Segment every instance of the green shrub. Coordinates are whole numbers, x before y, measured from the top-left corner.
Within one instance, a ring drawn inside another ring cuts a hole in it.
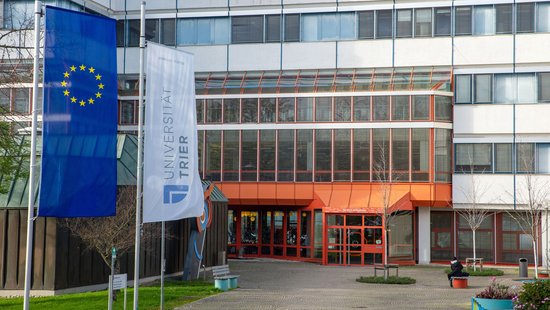
[[[385,280],[383,276],[379,276],[375,277],[373,276],[369,276],[371,277],[361,277],[355,280],[358,282],[364,283],[385,284],[412,284],[416,283],[416,280],[412,278],[408,277],[403,277],[389,276],[387,280]]]
[[[550,309],[550,280],[538,280],[533,282],[527,282],[523,284],[523,287],[518,296],[513,299],[514,303],[514,309],[529,310],[546,310]]]
[[[468,272],[470,276],[501,276],[505,273],[502,270],[493,268],[485,268],[481,271],[480,269],[476,269],[476,271],[473,270],[473,268],[466,268],[462,271]],[[451,268],[447,268],[443,270],[447,274],[451,272]]]

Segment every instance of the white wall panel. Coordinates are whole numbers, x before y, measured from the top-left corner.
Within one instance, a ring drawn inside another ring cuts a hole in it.
[[[335,42],[312,42],[308,43],[289,43],[283,44],[283,52],[282,56],[283,64],[283,69],[315,69],[334,68],[336,64],[336,53]]]
[[[131,48],[126,48],[124,57],[125,65],[124,70],[125,68],[125,74],[139,74],[139,49],[138,47],[135,47]],[[146,54],[145,57],[146,59]]]
[[[280,6],[282,1],[278,0],[231,0],[230,3],[231,7],[250,6]]]
[[[218,8],[227,7],[229,1],[225,0],[179,0],[177,4],[179,9],[201,9]]]
[[[221,71],[227,71],[227,45],[218,45],[216,46],[192,46],[180,47],[178,48],[194,54],[195,71],[198,72]]]
[[[274,44],[235,44],[229,46],[229,70],[233,71],[252,70],[278,70],[280,67],[280,50],[281,46],[278,42]]]
[[[550,123],[548,117],[550,114],[550,104],[531,104],[527,105],[516,105],[516,132],[521,133],[543,133],[550,134]]]
[[[147,11],[152,10],[157,10],[161,9],[166,10],[175,10],[176,6],[176,0],[156,0],[152,1],[146,1],[146,7],[145,7]],[[126,4],[126,11],[140,11],[141,1],[131,0],[125,0]]]
[[[508,204],[513,204],[513,187],[514,189],[513,175],[509,174],[504,175],[500,174],[454,174],[452,179],[453,189],[452,198],[453,196],[453,204],[465,204],[472,203],[472,191],[476,191],[476,203],[488,205],[495,205],[501,207]]]
[[[476,188],[477,196],[481,198],[476,199],[477,202],[493,208],[509,208],[513,206],[514,198],[514,179],[512,174],[454,174],[452,182],[453,186],[453,203],[460,204],[464,204],[471,203],[472,199],[468,197],[465,193],[472,193],[472,188]],[[533,184],[533,188],[539,188],[539,190],[550,184],[550,175],[527,175],[518,174],[516,177],[516,200],[518,208],[522,208],[520,205],[526,202],[526,179],[531,177],[531,184]]]
[[[437,66],[441,65],[446,66],[450,66],[452,61],[452,42],[451,38],[416,38],[414,39],[399,39],[395,40],[395,66]]]
[[[516,36],[516,62],[521,63],[529,63],[546,62],[550,62],[550,33],[538,33],[536,34],[522,34]]]
[[[392,40],[362,40],[360,41],[343,41],[338,43],[338,67],[341,68],[377,67],[391,67],[392,59],[391,55],[392,51]]]
[[[124,70],[125,60],[125,52],[124,48],[117,48],[117,73],[122,74],[120,73],[125,73]]]
[[[473,36],[455,37],[454,62],[456,66],[465,65],[483,65],[498,64],[511,63],[513,59],[513,37],[510,35],[501,35],[497,36]]]
[[[454,134],[504,134],[513,132],[512,119],[513,121],[513,109],[512,105],[494,105],[488,104],[484,105],[478,104],[458,104],[454,106]]]

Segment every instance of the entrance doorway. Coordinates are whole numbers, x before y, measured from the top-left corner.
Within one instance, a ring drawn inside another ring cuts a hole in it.
[[[326,263],[338,265],[369,265],[382,263],[382,259],[384,250],[384,242],[381,217],[376,215],[357,215],[327,214],[327,250]]]

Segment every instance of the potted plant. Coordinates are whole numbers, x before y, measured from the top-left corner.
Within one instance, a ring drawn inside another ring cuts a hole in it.
[[[497,282],[495,276],[491,280],[491,284],[481,292],[477,294],[472,300],[472,309],[504,310],[505,309],[514,309],[513,298],[517,295],[514,289],[506,285]]]
[[[513,309],[530,310],[546,310],[550,309],[550,281],[546,280],[536,280],[538,281],[524,283],[522,289],[519,293],[513,300],[515,308]]]

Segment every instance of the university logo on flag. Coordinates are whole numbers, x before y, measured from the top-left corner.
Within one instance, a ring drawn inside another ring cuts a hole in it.
[[[200,216],[203,212],[203,194],[202,183],[198,173],[198,152],[193,62],[193,56],[182,51],[152,43],[148,43],[147,52],[147,91],[145,119],[144,168],[143,197],[143,221],[148,222],[167,221]]]
[[[45,17],[44,80],[43,134],[42,165],[38,216],[66,217],[108,216],[116,214],[116,166],[117,108],[116,24],[114,19],[47,6]]]

